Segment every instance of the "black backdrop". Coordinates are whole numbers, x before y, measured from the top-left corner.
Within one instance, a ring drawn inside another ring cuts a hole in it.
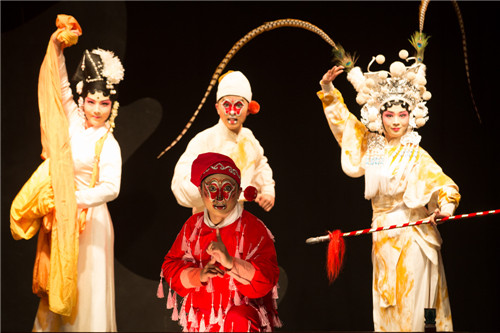
[[[13,241],[9,228],[9,208],[13,198],[41,161],[39,155],[41,151],[37,97],[38,71],[58,13],[70,14],[77,18],[84,31],[79,43],[65,51],[69,73],[73,73],[84,49],[98,47],[114,50],[122,59],[126,70],[125,80],[120,87],[121,112],[117,120],[116,134],[125,157],[120,196],[109,205],[115,229],[116,294],[118,329],[124,331],[172,331],[180,328],[169,320],[164,301],[155,299],[156,287],[163,258],[190,212],[178,205],[169,188],[175,163],[193,135],[217,122],[213,92],[192,127],[181,142],[160,159],[155,158],[179,133],[198,105],[216,67],[235,42],[262,23],[283,18],[295,18],[311,22],[348,50],[360,54],[358,64],[365,70],[372,56],[382,53],[387,57],[386,66],[396,59],[400,49],[412,50],[407,38],[418,28],[418,2],[336,2],[14,2],[2,1],[2,140],[1,318],[3,331],[27,331],[31,329],[38,301],[31,293],[31,274],[37,240]],[[346,239],[345,267],[334,285],[328,286],[325,271],[325,245],[305,245],[305,239],[335,229],[346,231],[370,227],[371,204],[363,198],[363,179],[352,179],[343,174],[340,165],[340,150],[329,129],[316,94],[321,76],[330,66],[330,46],[318,36],[302,29],[282,28],[258,36],[238,52],[227,68],[244,71],[252,84],[254,97],[261,105],[261,113],[248,118],[246,124],[260,141],[274,171],[277,197],[274,209],[267,214],[254,204],[245,206],[265,222],[275,235],[279,263],[283,271],[279,311],[286,331],[323,330],[372,331],[370,235]],[[463,198],[456,214],[500,208],[499,201],[498,72],[495,49],[500,31],[496,22],[500,7],[498,2],[459,2],[465,24],[472,87],[482,119],[480,124],[472,107],[465,72],[460,29],[451,1],[430,2],[423,30],[432,36],[425,54],[428,88],[434,96],[429,102],[430,120],[419,132],[423,138],[421,144],[459,186]],[[500,288],[498,284],[500,217],[492,216],[443,224],[439,227],[444,241],[442,251],[447,278],[455,331],[500,331],[498,320]],[[335,81],[353,114],[359,115],[354,90],[343,76]]]

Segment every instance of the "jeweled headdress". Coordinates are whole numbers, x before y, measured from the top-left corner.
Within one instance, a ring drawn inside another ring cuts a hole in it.
[[[389,70],[371,71],[370,68],[375,60],[379,65],[385,63],[385,57],[381,55],[373,57],[367,68],[367,72],[363,73],[358,66],[349,71],[347,77],[358,93],[356,100],[358,104],[362,105],[361,114],[361,121],[370,131],[382,134],[383,130],[381,114],[380,114],[385,103],[389,102],[400,101],[408,105],[408,109],[410,111],[410,127],[415,128],[423,127],[428,119],[428,111],[425,102],[431,98],[431,94],[425,87],[427,82],[425,76],[426,67],[423,63],[423,51],[427,43],[427,38],[424,33],[417,32],[412,37],[410,41],[417,51],[415,57],[408,57],[409,53],[405,50],[399,51],[399,57],[406,61],[414,61],[414,63],[406,67],[402,61],[396,61],[391,64]]]

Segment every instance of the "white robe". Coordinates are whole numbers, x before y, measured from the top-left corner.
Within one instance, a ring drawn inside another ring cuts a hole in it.
[[[79,243],[78,274],[78,288],[77,305],[73,315],[69,317],[64,317],[49,311],[46,299],[41,300],[33,328],[34,331],[97,331],[106,332],[117,331],[115,312],[114,269],[114,234],[112,222],[106,203],[115,199],[119,195],[121,176],[121,154],[119,145],[114,136],[110,133],[104,143],[100,157],[98,181],[94,188],[89,188],[93,167],[95,152],[95,144],[107,131],[106,126],[85,129],[85,119],[83,114],[78,108],[73,99],[69,85],[63,56],[60,56],[60,64],[62,97],[63,105],[69,121],[69,129],[75,172],[76,198],[79,214],[82,208],[88,208],[85,230],[80,234]]]
[[[442,240],[436,227],[427,224],[417,226],[373,233],[372,261],[373,265],[373,318],[375,331],[424,331],[424,308],[436,308],[436,326],[438,331],[453,331],[452,320],[445,275],[440,251]],[[387,186],[386,193],[378,194],[372,198],[373,218],[372,227],[386,226],[416,221],[425,218],[438,206],[443,212],[452,214],[460,199],[457,185],[443,172],[426,151],[417,145],[400,145],[394,147],[384,146],[384,156],[387,163],[383,165],[383,173],[387,178]],[[367,149],[368,132],[365,126],[348,111],[339,92],[331,84],[323,85],[318,95],[323,102],[324,112],[333,134],[342,148],[341,159],[343,171],[351,177],[359,177],[365,175],[365,161]]]
[[[256,187],[260,194],[267,194],[275,197],[275,184],[272,170],[268,163],[268,159],[264,154],[264,150],[249,128],[242,127],[238,134],[231,131],[219,120],[217,124],[197,134],[190,142],[185,151],[181,156],[175,167],[171,185],[172,192],[181,206],[194,208],[194,212],[199,212],[203,211],[203,202],[197,187],[190,180],[192,163],[200,153],[215,152],[231,157],[241,172],[241,186],[243,190],[250,185]],[[243,200],[243,192],[240,199]]]

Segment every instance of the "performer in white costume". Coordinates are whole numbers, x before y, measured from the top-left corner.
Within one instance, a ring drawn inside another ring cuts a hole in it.
[[[77,209],[74,213],[80,228],[76,230],[77,248],[77,283],[76,300],[62,311],[56,309],[50,293],[34,289],[41,299],[32,331],[99,331],[104,332],[117,331],[115,313],[114,268],[114,234],[112,222],[106,203],[115,199],[119,195],[121,176],[121,157],[120,148],[112,133],[118,109],[116,86],[123,78],[124,72],[121,62],[112,52],[99,49],[91,51],[86,50],[74,78],[78,82],[79,106],[75,103],[67,76],[66,67],[58,31],[52,36],[49,48],[54,48],[58,66],[59,77],[53,77],[51,82],[59,83],[61,103],[68,121],[70,145],[74,169],[74,186]],[[55,177],[46,159],[25,185],[38,179]],[[54,210],[53,195],[50,186],[46,198],[39,197],[35,200]],[[11,221],[21,205],[24,187],[14,201],[11,212]],[[39,234],[56,231],[46,230],[44,225]],[[58,260],[50,252],[50,261]],[[77,36],[80,31],[73,31]],[[48,289],[53,288],[50,283]]]
[[[425,65],[417,58],[408,58],[408,51],[402,50],[399,56],[408,61],[415,60],[414,64],[408,67],[396,60],[390,67],[390,71],[370,71],[363,73],[358,66],[350,70],[347,77],[358,93],[357,102],[362,105],[360,121],[348,110],[339,91],[333,87],[332,81],[345,70],[343,66],[335,66],[324,75],[320,83],[322,90],[317,93],[323,104],[325,115],[335,138],[341,147],[341,162],[344,172],[351,177],[365,176],[365,198],[371,200],[373,211],[372,228],[420,220],[430,215],[432,220],[453,214],[460,199],[457,185],[446,175],[425,150],[419,146],[420,138],[414,129],[423,126],[428,119],[426,101],[432,96],[425,88]],[[375,331],[424,331],[424,308],[436,308],[436,314],[437,331],[453,331],[452,319],[444,270],[440,251],[442,240],[435,223],[418,226],[373,233],[372,261],[373,265],[373,315]],[[372,60],[382,64],[386,58],[380,55]]]
[[[209,152],[214,152],[226,155],[232,158],[242,173],[241,186],[245,188],[253,185],[259,192],[256,201],[265,211],[269,211],[274,206],[275,196],[275,184],[272,170],[262,147],[249,128],[242,127],[248,114],[254,114],[258,112],[260,107],[252,98],[251,86],[247,78],[240,72],[229,71],[220,78],[216,96],[217,102],[215,106],[220,118],[217,124],[197,134],[190,142],[175,167],[171,185],[171,189],[179,204],[185,207],[193,208],[193,213],[203,212],[203,202],[198,190],[190,181],[191,165],[199,154]],[[240,202],[244,201],[243,193],[240,198]]]

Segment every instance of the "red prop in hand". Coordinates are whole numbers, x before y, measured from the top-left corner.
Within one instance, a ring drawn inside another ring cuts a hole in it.
[[[252,186],[249,186],[245,188],[244,192],[244,196],[247,201],[253,201],[256,199],[257,195],[258,192],[256,188]]]

